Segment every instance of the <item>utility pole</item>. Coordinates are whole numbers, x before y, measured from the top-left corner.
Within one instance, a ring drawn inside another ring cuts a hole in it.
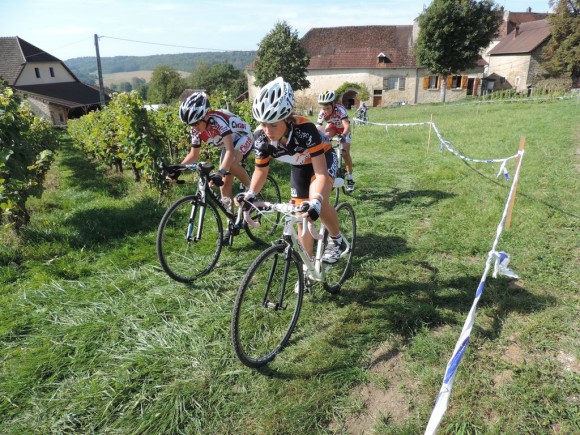
[[[102,70],[100,57],[98,39],[98,35],[96,34],[95,33],[94,38],[96,50],[96,55],[98,75],[99,88],[100,96],[100,100],[101,108],[104,108],[105,104],[105,97],[103,79],[102,74]]]

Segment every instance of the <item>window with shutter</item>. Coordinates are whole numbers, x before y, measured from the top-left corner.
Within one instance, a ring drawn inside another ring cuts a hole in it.
[[[448,85],[450,89],[460,89],[461,87],[462,80],[462,76],[458,75],[455,75],[450,77],[450,82],[448,82]]]
[[[438,76],[429,76],[428,79],[428,88],[431,89],[438,89],[440,84],[440,77]]]

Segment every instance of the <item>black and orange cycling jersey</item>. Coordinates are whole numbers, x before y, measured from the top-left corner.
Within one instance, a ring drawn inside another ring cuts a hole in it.
[[[323,109],[320,112],[317,119],[317,124],[322,126],[325,121],[328,124],[333,126],[337,133],[342,134],[344,130],[344,126],[342,122],[345,118],[348,122],[350,122],[348,114],[345,106],[339,103],[335,103],[333,110],[330,114],[326,114]]]
[[[311,157],[323,154],[332,148],[329,142],[323,141],[320,133],[316,127],[308,118],[300,116],[294,116],[295,122],[290,127],[286,144],[276,143],[270,142],[262,129],[258,128],[254,135],[255,163],[256,167],[261,167],[268,166],[271,158],[288,163],[294,166],[311,165]]]
[[[209,110],[206,129],[201,133],[191,127],[192,143],[192,147],[196,148],[201,146],[201,142],[205,142],[209,145],[219,147],[223,147],[223,138],[229,135],[233,135],[233,142],[236,149],[241,147],[240,151],[244,154],[251,148],[252,139],[251,128],[248,123],[232,113],[222,109],[218,110]]]

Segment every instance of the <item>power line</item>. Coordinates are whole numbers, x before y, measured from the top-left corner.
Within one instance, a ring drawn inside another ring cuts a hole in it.
[[[172,47],[177,48],[185,48],[198,50],[215,51],[228,52],[243,51],[241,50],[230,50],[210,48],[197,47],[177,45],[171,44],[166,44],[147,41],[143,41],[121,38],[114,37],[108,36],[102,36],[102,35],[98,38],[107,38],[112,39],[132,42],[144,44],[164,46]]]

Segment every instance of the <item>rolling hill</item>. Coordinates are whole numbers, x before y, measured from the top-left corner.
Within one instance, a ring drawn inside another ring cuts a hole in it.
[[[228,62],[238,69],[243,70],[255,59],[256,51],[233,51],[220,53],[213,52],[172,54],[145,56],[127,56],[101,57],[101,64],[104,77],[110,74],[135,72],[140,71],[144,74],[152,71],[159,66],[166,65],[184,73],[191,73],[199,64],[206,62],[211,65]],[[97,68],[96,57],[80,57],[66,60],[65,63],[82,82],[92,83],[97,75]],[[129,80],[133,77],[142,77],[141,75],[129,74]]]

